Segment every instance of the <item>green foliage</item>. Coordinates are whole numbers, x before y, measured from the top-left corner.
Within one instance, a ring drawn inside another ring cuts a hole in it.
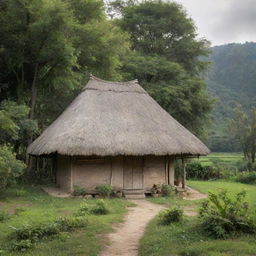
[[[86,201],[85,199],[80,205],[79,208],[75,214],[75,216],[83,216],[90,213],[90,207]]]
[[[240,233],[256,233],[256,219],[252,215],[249,205],[245,200],[246,192],[244,191],[237,193],[236,197],[232,200],[228,195],[227,191],[225,190],[217,194],[213,192],[209,192],[208,200],[202,203],[200,210],[200,214],[201,224],[202,228],[211,236],[215,238],[226,238],[230,235],[234,235]]]
[[[122,79],[119,70],[122,64],[121,59],[129,50],[129,36],[106,17],[104,9],[104,2],[100,0],[53,0],[23,1],[17,0],[1,1],[0,8],[0,36],[1,40],[0,53],[0,107],[0,143],[10,143],[14,146],[14,150],[25,158],[25,147],[38,132],[43,130],[56,118],[78,93],[87,81],[89,73],[93,73],[103,78],[110,79]],[[9,98],[14,101],[5,103]],[[38,130],[36,124],[34,118],[38,123]]]
[[[213,62],[209,73],[208,74],[208,86],[210,95],[216,99],[216,103],[212,112],[212,127],[209,133],[209,145],[212,151],[216,152],[240,152],[242,149],[238,141],[231,136],[228,126],[228,120],[234,118],[234,109],[237,104],[241,104],[246,113],[249,113],[250,109],[256,106],[255,87],[255,82],[253,78],[255,73],[256,63],[256,44],[253,42],[241,44],[230,44],[212,47],[212,53],[209,60]]]
[[[105,215],[109,213],[109,210],[107,206],[105,201],[102,199],[101,199],[97,201],[96,204],[91,207],[90,212],[96,215]]]
[[[103,184],[101,185],[100,185],[96,187],[96,191],[100,194],[100,196],[106,197],[110,197],[114,191],[113,187],[109,184]]]
[[[10,213],[9,215],[8,211],[4,210],[1,210],[0,213],[0,222],[3,222],[9,219],[10,217]]]
[[[247,184],[256,184],[256,171],[252,172],[242,172],[237,175],[236,180],[238,182],[244,183]]]
[[[118,20],[118,24],[126,31],[130,34],[134,52],[124,59],[124,65],[122,69],[128,79],[136,77],[145,89],[157,100],[159,104],[171,114],[186,127],[198,134],[202,135],[204,132],[203,128],[207,122],[209,112],[211,109],[211,101],[207,95],[204,82],[199,74],[207,68],[207,63],[198,57],[208,55],[208,42],[204,40],[196,40],[195,26],[181,6],[173,2],[153,1],[147,1],[139,3],[128,1],[126,5],[121,3],[121,11],[123,17]],[[117,7],[120,6],[118,1],[116,1]]]
[[[26,191],[22,188],[18,189],[16,189],[15,193],[17,197],[24,197],[26,195]]]
[[[170,186],[172,185],[162,184],[161,188],[161,192],[162,196],[164,196],[169,197],[174,190],[172,186]]]
[[[230,121],[229,129],[233,138],[237,140],[239,142],[244,154],[245,159],[253,163],[255,162],[256,152],[256,108],[251,109],[250,114],[251,115],[247,115],[243,110],[241,105],[235,109],[235,110],[234,118]]]
[[[181,222],[183,218],[183,210],[179,208],[175,207],[161,211],[158,217],[158,220],[160,224],[165,225],[169,225],[175,222]]]
[[[87,190],[84,188],[78,186],[74,186],[74,189],[72,195],[75,196],[85,196],[87,194]]]
[[[1,146],[0,144],[0,191],[6,189],[7,186],[16,182],[17,178],[22,175],[23,171],[24,171],[25,165],[22,161],[17,160],[14,153],[12,152],[10,147],[6,146]]]
[[[11,243],[10,248],[15,251],[24,251],[32,247],[35,242],[38,242],[47,237],[55,236],[63,232],[67,232],[75,230],[75,229],[87,226],[87,220],[83,217],[59,217],[56,221],[47,223],[35,224],[26,224],[19,228],[12,228],[15,230],[10,234]]]
[[[216,164],[217,165],[211,164],[213,165],[207,165],[203,166],[199,161],[192,161],[186,165],[186,171],[188,180],[189,179],[205,180],[218,179],[227,179],[235,175],[235,173],[224,166]]]
[[[109,210],[107,206],[105,201],[103,199],[99,199],[93,204],[88,204],[86,200],[85,200],[80,204],[79,209],[75,212],[75,216],[84,216],[88,214],[101,215],[105,215],[109,213]]]

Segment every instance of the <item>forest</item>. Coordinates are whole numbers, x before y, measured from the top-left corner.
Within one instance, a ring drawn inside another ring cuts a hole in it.
[[[245,113],[249,113],[256,105],[256,86],[255,81],[256,59],[256,43],[252,42],[248,42],[243,44],[230,44],[212,47],[211,50],[212,52],[210,56],[211,65],[207,77],[207,84],[209,93],[216,101],[211,116],[212,124],[209,129],[208,144],[213,152],[237,152],[242,151],[241,146],[238,140],[234,140],[233,134],[229,132],[229,120],[235,117],[235,110],[239,104]]]

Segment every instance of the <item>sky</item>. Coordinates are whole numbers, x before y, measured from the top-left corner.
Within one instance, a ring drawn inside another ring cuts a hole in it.
[[[188,14],[194,21],[200,38],[205,38],[212,42],[212,46],[230,43],[240,43],[256,41],[256,0],[174,0],[183,5]]]

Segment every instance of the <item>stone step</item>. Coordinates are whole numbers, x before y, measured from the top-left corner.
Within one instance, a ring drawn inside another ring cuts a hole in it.
[[[128,199],[144,199],[145,198],[145,194],[143,193],[139,194],[125,194],[125,198]]]
[[[123,190],[123,192],[125,195],[128,194],[144,194],[145,193],[144,189],[133,189],[129,190]]]

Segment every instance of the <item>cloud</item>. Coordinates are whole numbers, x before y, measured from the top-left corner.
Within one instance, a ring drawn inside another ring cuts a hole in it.
[[[234,42],[256,41],[256,1],[254,0],[207,0],[176,0],[176,2],[181,3],[187,11],[188,15],[194,20],[197,27],[198,31],[200,37],[204,37],[209,40],[215,45]]]

